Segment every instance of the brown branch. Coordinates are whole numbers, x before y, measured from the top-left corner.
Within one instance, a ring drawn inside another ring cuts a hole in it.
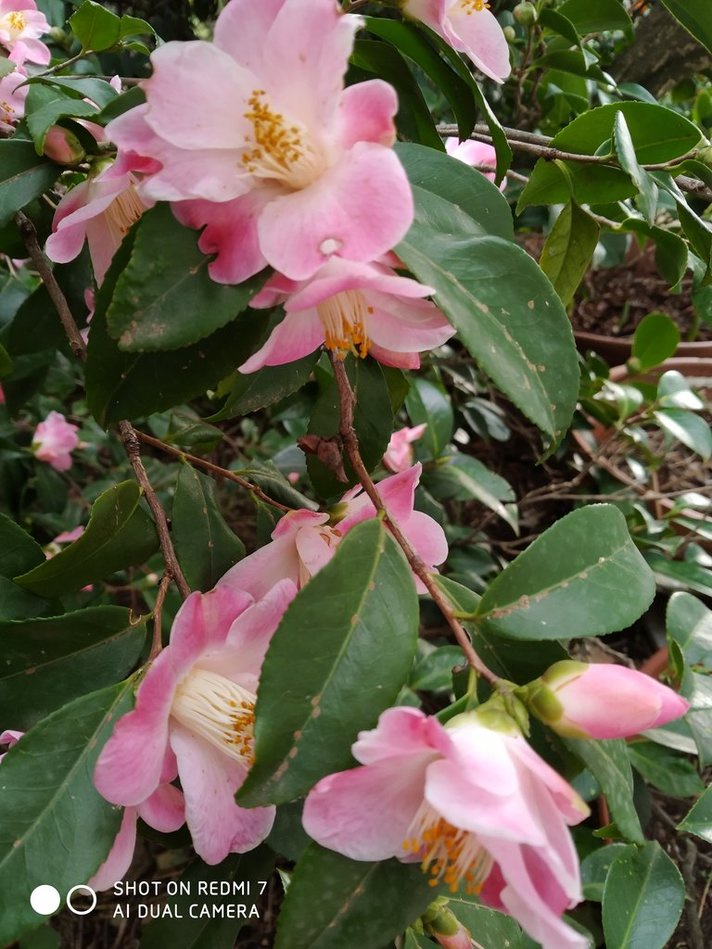
[[[414,574],[421,580],[448,623],[470,666],[480,675],[493,685],[499,681],[498,677],[489,669],[474,649],[469,635],[454,614],[452,607],[436,583],[433,576],[423,561],[414,550],[397,523],[390,515],[362,459],[353,421],[355,398],[342,360],[330,352],[339,394],[340,416],[340,434],[346,454],[359,481],[377,511],[382,512],[386,523],[392,535],[403,551]]]
[[[161,579],[157,593],[155,605],[153,611],[153,630],[151,651],[148,658],[148,662],[154,659],[162,649],[162,610],[166,595],[172,579],[170,574],[166,572]]]
[[[260,486],[230,470],[219,466],[209,461],[174,447],[152,436],[134,429],[135,436],[142,442],[177,458],[183,459],[195,467],[201,468],[209,472],[218,478],[224,478],[230,480],[251,492],[269,505],[284,512],[288,512],[293,509],[268,496]]]
[[[697,856],[697,848],[692,840],[688,837],[684,840],[685,852],[680,863],[680,870],[685,881],[687,893],[685,904],[685,912],[689,938],[691,944],[690,949],[705,949],[706,941],[693,897],[696,887],[695,873]]]

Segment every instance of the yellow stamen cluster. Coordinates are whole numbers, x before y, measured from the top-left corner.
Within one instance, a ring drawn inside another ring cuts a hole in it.
[[[240,158],[246,172],[264,177],[274,177],[298,188],[308,184],[310,159],[303,141],[302,129],[297,124],[289,124],[283,114],[272,109],[266,98],[266,90],[258,89],[253,92],[248,100],[249,109],[243,115],[252,125],[253,135],[246,138],[247,148]]]
[[[193,732],[199,735],[229,756],[250,766],[254,759],[254,714],[255,696],[226,677],[207,670],[194,669],[180,684],[175,694],[171,710],[172,716]]]
[[[490,3],[485,0],[460,0],[460,4],[468,16],[475,12],[481,12],[490,9]]]
[[[367,304],[361,292],[357,290],[347,290],[336,294],[318,305],[317,310],[325,330],[325,345],[343,359],[349,351],[358,357],[365,358],[370,350],[371,342],[367,330],[367,317],[373,313],[373,308]]]
[[[0,26],[6,26],[12,34],[14,34],[12,38],[15,38],[26,28],[27,22],[23,13],[19,11],[12,11],[0,20]]]
[[[405,853],[420,856],[422,872],[430,874],[429,885],[434,887],[443,882],[454,894],[464,882],[465,893],[478,894],[490,872],[493,861],[489,854],[479,843],[473,833],[453,826],[445,820],[425,801],[416,815],[402,844]]]

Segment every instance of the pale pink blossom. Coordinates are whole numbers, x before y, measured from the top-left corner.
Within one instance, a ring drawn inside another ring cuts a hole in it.
[[[552,665],[543,676],[524,690],[529,693],[527,701],[533,711],[555,731],[566,736],[606,739],[630,737],[648,729],[659,727],[684,715],[689,710],[689,703],[674,691],[651,677],[623,666],[607,663],[590,664],[567,659]]]
[[[504,33],[486,0],[400,0],[403,11],[406,15],[424,23],[449,43],[455,50],[465,53],[479,70],[496,82],[502,82],[510,75],[509,49]]]
[[[427,427],[426,422],[413,427],[405,427],[394,432],[391,437],[382,461],[387,469],[393,472],[404,471],[413,464],[413,452],[412,443],[421,438]]]
[[[50,61],[50,52],[47,46],[39,41],[39,37],[48,32],[50,27],[44,14],[38,11],[34,0],[0,0],[0,46],[7,50],[11,61],[21,66],[26,61],[46,66]]]
[[[5,753],[0,754],[0,763],[11,748],[17,743],[24,734],[24,732],[15,730],[8,729],[0,733],[0,746],[4,746],[6,749]]]
[[[207,593],[193,592],[175,617],[169,645],[154,659],[138,689],[135,709],[120,719],[98,759],[94,777],[97,789],[108,801],[128,807],[142,806],[171,773],[165,766],[166,756],[175,763],[185,800],[185,815],[196,852],[209,864],[218,864],[231,852],[243,853],[256,847],[268,835],[274,819],[275,807],[240,808],[233,799],[252,764],[254,707],[261,666],[270,640],[296,590],[291,582],[283,579],[260,600],[224,584]]]
[[[360,263],[333,257],[309,280],[297,283],[279,274],[273,276],[251,302],[253,308],[270,308],[279,303],[283,304],[286,316],[275,328],[264,345],[239,368],[244,373],[254,372],[266,365],[281,365],[299,359],[324,345],[342,357],[351,352],[362,358],[369,354],[383,364],[412,369],[420,366],[419,353],[439,346],[452,336],[455,330],[436,306],[424,298],[435,291],[412,279],[400,276],[388,264],[381,262]]]
[[[56,471],[67,471],[72,465],[71,453],[79,443],[78,434],[78,426],[68,422],[63,414],[52,410],[45,420],[38,424],[33,436],[32,449],[37,459],[49,463]]]
[[[47,240],[45,250],[49,258],[58,263],[66,263],[79,255],[86,239],[88,245],[97,284],[101,284],[115,253],[129,230],[150,205],[140,198],[136,190],[137,178],[130,172],[122,172],[112,164],[107,164],[97,173],[71,189],[61,200],[55,212],[51,234]]]
[[[481,166],[492,168],[492,171],[480,171],[487,179],[494,183],[497,160],[496,151],[493,146],[486,143],[470,140],[460,141],[455,137],[449,137],[445,140],[446,154],[474,167]],[[506,184],[506,176],[500,185],[500,190],[504,191]]]
[[[0,132],[11,133],[17,123],[24,117],[25,105],[25,100],[29,91],[29,85],[23,85],[27,78],[24,71],[18,68],[0,78]]]
[[[376,516],[375,506],[358,485],[346,493],[330,514],[303,510],[291,511],[281,518],[272,535],[272,541],[239,562],[224,575],[218,585],[227,585],[234,589],[246,590],[256,597],[264,596],[280,579],[287,577],[300,588],[332,558],[340,541],[356,524]],[[414,509],[414,496],[423,466],[417,463],[412,468],[380,481],[377,487],[383,503],[416,552],[432,571],[447,558],[448,547],[444,532],[440,525],[429,516]],[[418,593],[425,593],[425,587],[419,578],[414,577]]]
[[[124,166],[147,174],[139,189],[147,199],[180,202],[174,209],[183,224],[204,228],[198,244],[206,254],[216,254],[209,273],[219,283],[239,283],[268,264],[296,281],[308,278],[332,255],[366,263],[391,249],[404,236],[413,220],[413,200],[407,177],[391,147],[395,139],[396,92],[379,78],[344,88],[344,76],[361,18],[342,14],[335,0],[231,0],[217,19],[213,42],[168,42],[152,54],[153,76],[142,84],[148,101],[111,122],[106,132],[119,147]]]
[[[512,723],[505,732],[486,727],[477,712],[459,716],[444,726],[418,709],[402,707],[384,711],[375,730],[361,733],[351,751],[362,766],[323,778],[307,796],[302,819],[307,833],[320,844],[356,860],[377,861],[395,857],[405,861],[419,860],[423,871],[431,875],[433,886],[442,880],[454,893],[461,887],[502,908],[546,949],[584,949],[587,941],[559,919],[562,913],[582,900],[578,860],[567,825],[579,824],[589,810],[573,789],[534,752]]]

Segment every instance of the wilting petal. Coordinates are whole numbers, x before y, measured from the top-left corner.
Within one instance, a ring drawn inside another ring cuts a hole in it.
[[[132,862],[136,840],[136,826],[138,814],[136,807],[127,807],[124,811],[119,831],[105,860],[93,876],[88,882],[88,886],[98,891],[111,888],[117,882],[124,878]]]

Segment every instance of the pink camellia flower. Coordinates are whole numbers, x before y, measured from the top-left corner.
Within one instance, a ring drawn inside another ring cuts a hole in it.
[[[27,61],[46,66],[50,61],[50,52],[47,46],[39,41],[39,37],[51,29],[43,13],[38,11],[34,0],[0,0],[0,45],[9,51],[9,59],[19,65]]]
[[[1,385],[0,386],[0,405],[5,404],[6,398],[4,392]]]
[[[23,118],[25,109],[25,100],[29,91],[29,85],[23,85],[27,78],[23,70],[17,68],[0,79],[0,132],[11,133],[17,123]]]
[[[533,712],[555,731],[565,736],[604,739],[629,737],[648,729],[661,726],[684,715],[689,710],[689,703],[675,692],[647,675],[620,665],[604,663],[591,664],[569,660],[563,660],[552,665],[541,678],[525,688],[527,703]]]
[[[362,766],[324,778],[308,793],[302,818],[307,833],[320,844],[355,860],[374,861],[395,857],[405,861],[418,860],[434,886],[443,881],[454,893],[461,887],[506,910],[545,949],[584,949],[586,940],[561,921],[560,915],[582,899],[577,856],[567,826],[581,822],[589,810],[573,789],[532,750],[513,724],[498,723],[505,731],[485,727],[479,712],[458,716],[445,727],[418,709],[402,707],[384,711],[375,730],[361,732],[351,751]]]
[[[460,141],[455,137],[449,137],[445,140],[446,154],[474,167],[481,166],[496,168],[497,158],[494,147],[486,143],[470,140]],[[487,179],[494,183],[495,179],[495,170],[482,172]],[[499,187],[502,192],[506,186],[506,176]]]
[[[268,308],[283,302],[286,318],[275,327],[265,344],[239,368],[244,373],[254,372],[266,365],[281,365],[301,358],[323,345],[343,358],[349,351],[363,358],[369,354],[383,364],[412,369],[420,366],[419,352],[439,346],[454,334],[455,330],[436,306],[423,298],[435,291],[412,279],[400,276],[384,262],[359,263],[334,257],[309,280],[299,284],[279,274],[273,276],[251,302],[253,308]]]
[[[394,432],[391,437],[383,459],[385,467],[394,472],[400,472],[405,470],[413,464],[413,450],[411,445],[421,437],[427,427],[426,422],[411,428],[405,427]]]
[[[437,33],[456,50],[465,53],[479,70],[497,82],[503,82],[510,74],[509,50],[506,38],[496,18],[490,11],[490,4],[484,0],[400,0],[403,12],[408,16],[421,21]]]
[[[198,244],[206,254],[218,254],[209,269],[214,281],[237,284],[268,264],[296,281],[308,278],[332,255],[363,262],[373,260],[397,244],[413,222],[413,200],[407,177],[391,147],[395,139],[396,92],[378,78],[344,88],[343,78],[361,18],[342,14],[335,0],[230,0],[217,19],[213,42],[168,42],[152,54],[153,76],[142,84],[148,102],[111,121],[106,132],[137,171],[157,169],[142,182],[140,192],[149,199],[191,203],[174,208],[182,223],[205,228]]]
[[[346,493],[331,515],[304,510],[291,511],[280,520],[272,535],[272,541],[239,562],[222,577],[218,584],[248,591],[257,598],[264,596],[280,579],[287,577],[299,588],[330,560],[343,537],[357,524],[376,515],[375,506],[359,486]],[[423,466],[418,465],[379,482],[377,488],[385,506],[415,550],[432,571],[447,558],[448,547],[444,532],[438,523],[427,515],[414,509],[414,496]],[[419,579],[415,578],[417,592],[424,593],[426,589]]]
[[[135,709],[120,719],[99,757],[94,776],[96,787],[107,800],[130,808],[142,805],[166,779],[164,764],[167,754],[174,757],[185,801],[185,814],[196,852],[209,864],[218,864],[231,852],[245,852],[257,846],[269,833],[274,819],[275,807],[241,808],[233,800],[252,762],[254,706],[261,665],[271,637],[297,589],[289,580],[282,580],[260,601],[224,583],[206,594],[195,592],[188,597],[176,616],[169,643],[150,666],[138,689]]]
[[[137,179],[131,172],[122,172],[110,163],[104,166],[99,172],[73,188],[62,198],[55,212],[52,227],[53,232],[47,240],[45,250],[49,258],[58,263],[65,263],[78,256],[86,239],[88,243],[96,281],[100,285],[115,253],[131,227],[151,205],[139,197],[136,189]]]
[[[78,426],[67,422],[64,415],[55,411],[51,411],[45,420],[38,424],[33,437],[32,449],[37,459],[49,463],[56,471],[67,471],[72,465],[71,453],[78,445]]]
[[[4,746],[6,749],[5,753],[0,754],[0,762],[1,762],[11,747],[12,748],[20,739],[25,733],[21,731],[7,729],[0,734],[0,746]]]

